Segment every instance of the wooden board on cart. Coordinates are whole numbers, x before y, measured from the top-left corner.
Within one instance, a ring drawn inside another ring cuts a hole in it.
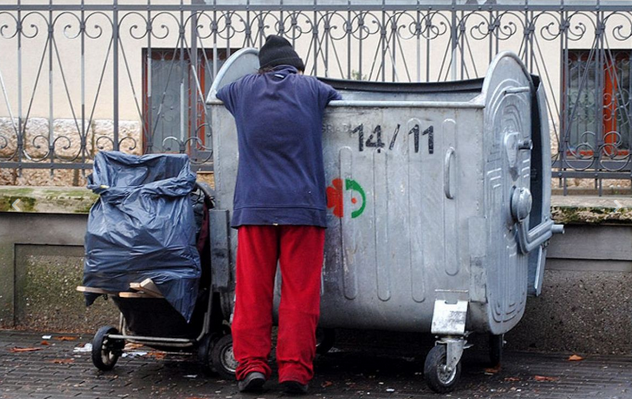
[[[138,292],[142,292],[152,297],[158,298],[162,298],[163,296],[159,289],[151,279],[148,278],[139,283],[134,282],[130,283],[130,288]]]
[[[76,290],[80,292],[97,294],[102,295],[116,295],[119,293],[115,292],[111,292],[100,288],[83,286],[78,286],[77,285]]]

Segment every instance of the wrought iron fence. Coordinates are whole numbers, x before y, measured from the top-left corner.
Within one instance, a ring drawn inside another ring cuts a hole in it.
[[[117,149],[139,153],[172,152],[189,153],[196,170],[212,170],[211,130],[204,95],[223,61],[240,47],[259,47],[269,33],[286,36],[304,58],[309,73],[328,77],[382,81],[430,82],[481,77],[495,54],[506,49],[517,53],[533,73],[541,76],[548,92],[554,174],[566,187],[567,179],[590,179],[601,192],[604,179],[631,180],[631,100],[632,11],[625,1],[568,2],[501,0],[394,1],[380,0],[350,1],[217,0],[169,1],[149,0],[98,2],[82,1],[20,1],[0,5],[0,168],[27,169],[89,169],[96,150]]]

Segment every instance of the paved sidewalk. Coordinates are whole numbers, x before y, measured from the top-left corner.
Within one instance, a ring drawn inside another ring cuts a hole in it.
[[[486,370],[483,357],[472,350],[466,352],[461,380],[457,390],[448,395],[433,394],[425,385],[422,373],[425,353],[417,353],[412,357],[366,349],[337,351],[318,357],[316,363],[317,376],[311,385],[307,398],[463,398],[546,398],[599,399],[632,398],[632,356],[587,356],[581,361],[568,361],[570,354],[506,353],[501,370]],[[242,395],[238,393],[235,382],[201,374],[195,361],[189,356],[166,354],[146,348],[135,349],[137,356],[122,357],[113,371],[104,373],[93,367],[89,354],[74,351],[91,340],[91,335],[55,334],[43,340],[42,333],[0,330],[0,398],[154,398],[202,399],[275,398],[284,397],[275,381],[268,382],[264,393],[257,395]],[[33,348],[38,350],[21,352],[19,348]]]

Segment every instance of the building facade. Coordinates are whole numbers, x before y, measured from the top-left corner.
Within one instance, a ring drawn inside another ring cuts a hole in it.
[[[554,175],[565,189],[579,184],[602,191],[618,186],[630,187],[631,90],[632,12],[625,1],[465,0],[347,0],[245,0],[93,0],[18,0],[0,5],[0,89],[0,179],[3,184],[83,184],[84,171],[90,169],[93,156],[98,150],[115,149],[136,153],[186,152],[198,170],[212,171],[212,133],[205,98],[218,69],[231,54],[244,47],[259,47],[270,33],[288,37],[306,62],[308,74],[333,78],[404,82],[431,82],[481,78],[497,52],[512,51],[519,55],[532,73],[541,77],[548,96]]]

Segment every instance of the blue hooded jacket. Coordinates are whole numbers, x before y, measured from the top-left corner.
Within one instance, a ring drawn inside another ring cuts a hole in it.
[[[249,75],[220,89],[217,96],[235,118],[238,136],[239,161],[231,226],[236,227],[243,225],[308,225],[326,227],[326,204],[325,181],[322,148],[322,124],[324,109],[330,101],[342,99],[337,91],[313,77],[300,75],[294,66],[281,65],[266,73]]]

